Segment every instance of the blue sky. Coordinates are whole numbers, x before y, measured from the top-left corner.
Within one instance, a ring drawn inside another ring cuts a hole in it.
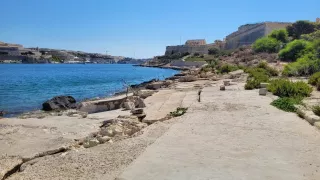
[[[183,44],[187,39],[194,39],[205,38],[209,44],[217,39],[222,39],[227,35],[234,31],[242,24],[266,21],[279,21],[292,22],[298,20],[310,20],[315,21],[316,17],[320,17],[320,0],[292,0],[288,1],[274,0],[263,1],[253,0],[225,0],[221,1],[209,0],[44,0],[1,0],[1,8],[0,41],[22,44],[26,47],[41,47],[65,49],[104,53],[109,50],[109,54],[140,58],[144,58],[164,54],[165,46],[180,44],[180,37]]]

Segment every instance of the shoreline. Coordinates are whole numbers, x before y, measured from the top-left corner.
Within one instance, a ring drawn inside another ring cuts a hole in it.
[[[152,68],[169,69],[177,70],[178,72],[171,76],[164,78],[166,79],[161,80],[153,78],[153,79],[141,82],[142,83],[128,84],[129,86],[130,87],[128,93],[132,93],[132,90],[131,92],[130,88],[134,89],[140,89],[138,90],[145,89],[146,86],[154,82],[160,82],[175,76],[175,75],[180,73],[182,71],[187,69],[189,68],[181,68],[183,69],[176,68],[172,68],[162,67],[164,68],[153,66],[143,66],[132,64],[132,66],[136,66]],[[25,114],[32,114],[36,113],[40,111],[44,113],[50,113],[53,111],[44,111],[40,108],[41,109],[35,108],[31,108],[34,110],[29,110],[18,112],[16,112],[0,111],[4,113],[3,114],[0,118],[19,118],[19,116],[21,116]],[[124,95],[128,92],[127,91],[126,89],[121,89],[123,90],[120,90],[111,94],[111,95],[100,96],[89,98],[85,98],[78,101],[77,102],[77,103],[88,102],[97,100],[102,99],[113,98],[119,96]]]

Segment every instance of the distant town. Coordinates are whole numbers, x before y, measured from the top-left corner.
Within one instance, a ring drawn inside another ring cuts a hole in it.
[[[119,56],[114,56],[105,54],[95,53],[89,53],[80,51],[64,50],[44,48],[26,48],[19,44],[15,44],[0,42],[0,63],[22,63],[26,64],[45,63],[59,64],[57,63],[74,64],[92,63],[95,64],[140,64],[144,62],[149,59],[136,59],[127,57]]]

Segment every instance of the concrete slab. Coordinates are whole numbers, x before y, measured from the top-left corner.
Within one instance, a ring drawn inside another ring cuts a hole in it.
[[[203,88],[201,103],[193,103],[186,115],[182,116],[170,129],[166,134],[161,137],[153,144],[123,172],[119,179],[126,180],[155,180],[174,179],[178,180],[211,179],[282,179],[301,180],[320,179],[320,158],[316,155],[320,154],[320,133],[306,121],[302,121],[296,114],[284,112],[270,105],[272,98],[258,95],[257,90],[249,91],[244,91],[242,86],[236,84],[231,91],[219,91],[217,87]]]

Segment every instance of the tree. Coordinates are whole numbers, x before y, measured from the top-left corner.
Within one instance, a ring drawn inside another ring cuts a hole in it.
[[[288,42],[288,33],[286,29],[278,29],[280,30],[276,30],[272,31],[270,35],[268,36],[275,39],[284,43]]]
[[[303,34],[309,34],[315,31],[316,29],[316,24],[309,21],[305,21],[299,20],[301,21],[298,21],[289,26],[287,26],[288,35],[294,38],[294,39],[298,39]]]
[[[263,52],[274,53],[279,51],[281,44],[282,43],[273,38],[268,37],[264,37],[255,41],[255,43],[253,45],[253,50],[256,52]]]
[[[286,45],[286,47],[279,52],[279,58],[283,60],[290,61],[295,61],[299,58],[306,54],[311,53],[315,50],[314,49],[311,42],[303,40],[294,40]]]
[[[208,54],[211,55],[218,55],[220,51],[220,49],[216,47],[212,47],[214,48],[210,48],[208,51]]]

